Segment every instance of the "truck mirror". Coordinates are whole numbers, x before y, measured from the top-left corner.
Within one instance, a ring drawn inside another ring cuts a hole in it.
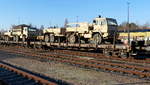
[[[96,20],[93,20],[93,23],[96,23]]]

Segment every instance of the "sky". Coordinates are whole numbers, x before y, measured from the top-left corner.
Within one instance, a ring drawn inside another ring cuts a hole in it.
[[[120,23],[127,21],[127,2],[130,2],[130,22],[134,22],[142,25],[143,24],[147,22],[150,22],[150,0],[0,0],[0,29],[8,29],[12,26],[11,25],[17,24],[15,25],[22,24],[32,24],[38,27],[39,27],[42,25],[46,26],[45,27],[57,25],[58,26],[63,26],[66,18],[68,19],[68,22],[76,22],[78,16],[78,21],[81,22],[92,22],[94,18],[100,15],[103,17],[115,18],[117,20],[118,24],[122,24]]]

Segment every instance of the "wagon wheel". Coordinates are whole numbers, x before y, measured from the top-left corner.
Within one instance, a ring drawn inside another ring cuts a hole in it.
[[[50,40],[50,38],[48,34],[47,33],[44,37],[44,41],[47,42],[51,41]]]
[[[55,40],[55,38],[53,34],[50,34],[50,41],[52,44]]]
[[[94,34],[93,37],[92,43],[97,44],[101,44],[102,43],[102,39],[101,35],[97,33],[98,34]]]
[[[108,50],[107,49],[103,49],[103,55],[108,56],[106,57],[110,56]]]
[[[77,39],[75,35],[73,34],[71,34],[68,38],[68,42],[72,44],[74,44],[75,43]]]

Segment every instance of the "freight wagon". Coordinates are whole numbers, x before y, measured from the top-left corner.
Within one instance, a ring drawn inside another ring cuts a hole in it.
[[[145,45],[150,45],[150,29],[141,29],[137,30],[131,30],[130,33],[130,39],[131,43],[133,41],[143,41]],[[122,42],[126,42],[128,39],[128,32],[124,32],[120,31],[119,33],[119,37],[118,37]]]
[[[26,26],[21,27],[22,30],[19,29],[19,33],[16,34],[18,34],[20,33],[19,37],[21,38],[22,35],[22,39],[20,42],[19,39],[14,36],[15,33],[14,30],[13,30],[8,33],[7,34],[6,32],[7,36],[14,38],[14,40],[10,40],[6,38],[6,40],[2,40],[1,39],[0,44],[6,45],[10,45],[13,44],[20,45],[37,48],[56,48],[67,49],[69,48],[76,49],[80,50],[81,48],[87,50],[100,50],[103,54],[108,55],[110,56],[115,55],[119,57],[126,58],[130,56],[131,55],[136,55],[145,51],[146,50],[150,51],[144,47],[144,43],[140,42],[131,42],[131,45],[126,43],[126,44],[121,43],[123,42],[117,43],[118,39],[117,26],[117,22],[115,19],[111,18],[108,18],[96,17],[91,24],[86,22],[74,23],[69,23],[67,27],[65,28],[47,28],[43,30],[43,35],[38,36],[37,37],[38,33],[35,29],[31,29],[31,27]],[[120,39],[124,39],[127,38],[127,33],[120,33],[119,36]],[[34,37],[35,35],[38,40],[39,38],[39,41],[36,41],[34,38],[31,42],[30,38],[31,37]],[[144,36],[146,35],[144,33],[139,33],[137,36],[137,40],[139,35]],[[131,39],[132,39],[136,33],[132,32],[131,33]],[[27,33],[25,37],[23,38],[24,31],[27,31]],[[112,43],[107,43],[106,41],[110,41]],[[146,32],[148,36],[149,33],[150,32]],[[71,25],[76,25],[74,26],[69,26]],[[29,36],[31,36],[30,37],[26,37]],[[24,29],[27,28],[29,29]]]

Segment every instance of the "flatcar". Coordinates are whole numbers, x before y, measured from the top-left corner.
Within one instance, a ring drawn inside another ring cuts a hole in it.
[[[150,29],[140,29],[138,30],[133,30],[129,32],[130,34],[130,42],[131,40],[130,44],[132,41],[144,41],[145,46],[146,45],[150,45]],[[118,40],[119,38],[122,42],[126,42],[128,39],[128,32],[119,31],[119,35]]]

